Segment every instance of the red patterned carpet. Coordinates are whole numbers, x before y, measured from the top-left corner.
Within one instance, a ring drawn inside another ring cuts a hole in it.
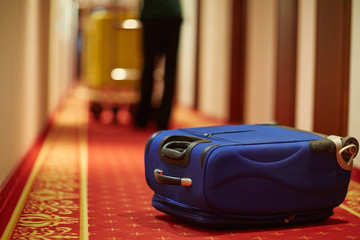
[[[20,170],[16,171],[14,179],[1,189],[0,200],[0,232],[1,240],[10,239],[111,239],[150,239],[159,240],[200,239],[208,240],[235,239],[263,240],[276,239],[315,239],[360,239],[359,227],[360,221],[360,184],[352,180],[345,202],[335,210],[335,214],[328,220],[318,223],[283,227],[231,230],[219,230],[199,228],[167,216],[151,207],[152,192],[146,185],[144,174],[144,162],[143,155],[145,143],[154,130],[138,131],[131,126],[126,112],[119,112],[119,124],[111,124],[111,112],[105,112],[99,123],[89,115],[87,102],[72,96],[65,102],[56,115],[53,123],[47,134],[34,148],[25,159]],[[185,127],[215,124],[220,123],[200,116],[190,111],[176,110],[173,127]]]

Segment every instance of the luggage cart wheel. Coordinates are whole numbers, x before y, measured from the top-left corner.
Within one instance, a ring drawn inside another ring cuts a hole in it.
[[[115,123],[119,122],[117,120],[117,115],[119,108],[120,107],[116,104],[115,103],[112,107],[113,115],[113,122]]]
[[[100,117],[100,115],[103,109],[101,105],[100,104],[96,102],[92,102],[91,104],[91,108],[90,108],[92,113],[93,113],[95,118],[98,120]]]

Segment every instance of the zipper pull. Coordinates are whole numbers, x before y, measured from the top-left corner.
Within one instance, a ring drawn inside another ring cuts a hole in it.
[[[287,223],[291,222],[295,217],[295,214],[292,214],[290,215],[286,218],[285,218],[284,222]]]

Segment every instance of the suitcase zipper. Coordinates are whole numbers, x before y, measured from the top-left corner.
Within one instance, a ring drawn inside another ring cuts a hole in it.
[[[199,224],[204,224],[204,226],[221,227],[257,226],[276,225],[302,223],[318,220],[323,220],[333,215],[333,209],[324,209],[316,211],[300,212],[297,214],[293,213],[289,215],[285,215],[281,214],[277,215],[265,215],[261,216],[251,215],[245,215],[227,214],[215,212],[208,210],[190,206],[188,205],[160,195],[155,193],[152,199],[152,206],[161,211],[179,218]]]
[[[295,214],[293,214],[289,215],[289,216],[285,218],[284,222],[286,223],[290,223],[295,217]]]
[[[210,138],[215,136],[216,135],[226,134],[239,133],[253,132],[256,130],[246,130],[242,131],[232,131],[224,132],[208,133],[203,133],[203,136],[206,137]]]

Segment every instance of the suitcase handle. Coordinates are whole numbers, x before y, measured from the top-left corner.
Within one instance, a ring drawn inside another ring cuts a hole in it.
[[[160,142],[158,150],[159,155],[162,160],[171,164],[179,166],[187,166],[190,160],[190,155],[193,148],[197,145],[201,143],[208,143],[212,141],[207,139],[192,136],[182,135],[169,135],[164,137],[162,141]]]
[[[174,142],[169,142],[165,144],[162,148],[162,152],[166,157],[177,160],[181,160],[184,158],[186,151],[186,150],[191,143],[192,142],[182,141],[172,141]]]
[[[159,169],[155,169],[154,172],[155,177],[156,181],[162,184],[171,185],[178,185],[188,187],[192,186],[192,180],[189,178],[181,178],[169,176],[163,175],[163,171]]]

